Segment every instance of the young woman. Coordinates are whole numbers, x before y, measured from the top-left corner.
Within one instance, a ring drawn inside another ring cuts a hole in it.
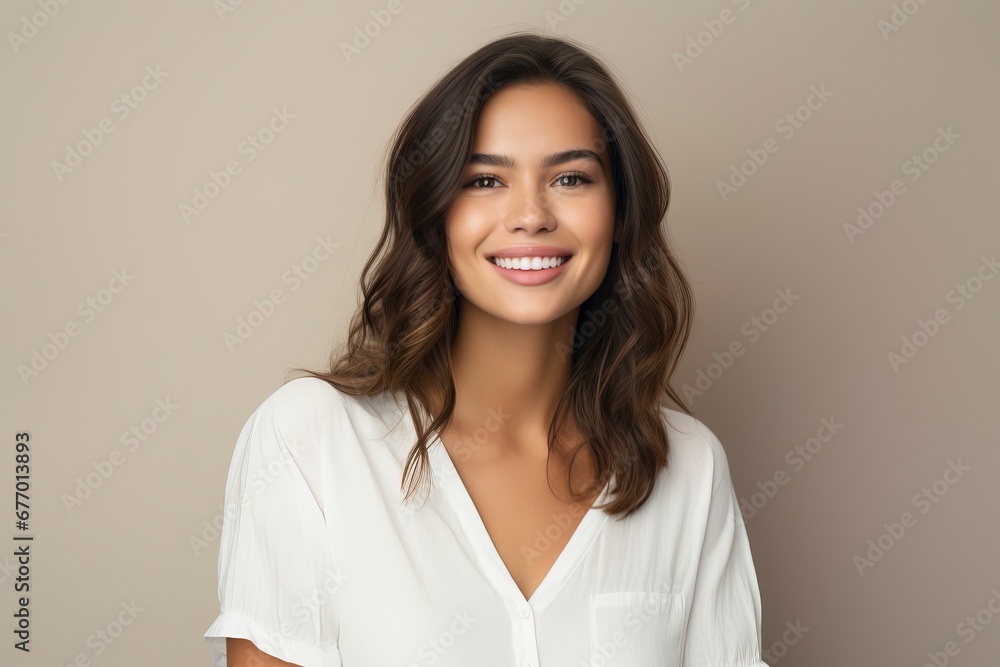
[[[347,346],[333,354],[329,370],[289,380],[261,403],[239,435],[226,486],[227,507],[219,563],[221,613],[206,634],[216,666],[393,667],[576,667],[584,665],[643,667],[766,667],[760,656],[761,604],[748,536],[738,507],[724,450],[716,436],[689,411],[668,384],[689,333],[693,298],[661,227],[670,196],[667,173],[625,97],[605,67],[572,42],[521,33],[497,40],[468,56],[431,89],[409,113],[394,140],[386,175],[386,224],[377,248],[362,272],[363,305],[352,321]],[[685,411],[666,408],[668,396]]]

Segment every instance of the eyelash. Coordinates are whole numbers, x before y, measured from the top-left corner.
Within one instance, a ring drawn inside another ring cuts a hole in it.
[[[569,177],[576,178],[583,183],[565,187],[571,189],[577,188],[584,184],[590,184],[594,181],[582,172],[567,172],[560,175],[556,180],[558,180]],[[496,175],[488,173],[480,173],[472,177],[462,188],[468,188],[478,181],[483,179],[487,179],[499,181],[500,179]],[[474,187],[471,189],[495,189],[486,187]]]

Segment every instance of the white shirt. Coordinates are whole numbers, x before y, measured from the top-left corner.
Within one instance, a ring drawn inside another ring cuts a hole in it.
[[[435,436],[428,445],[434,480],[404,507],[400,482],[407,454],[417,438],[403,394],[353,397],[319,379],[302,376],[275,390],[252,414],[239,434],[228,475],[219,561],[220,614],[205,634],[215,667],[226,666],[225,637],[247,638],[267,654],[304,667],[768,667],[760,658],[761,604],[748,538],[721,443],[701,421],[672,409],[662,408],[670,445],[669,466],[660,472],[651,496],[635,514],[620,520],[590,508],[532,597],[526,600],[503,563],[444,445]],[[546,549],[544,533],[532,547]],[[549,530],[563,530],[558,516]],[[595,504],[607,499],[607,486]]]

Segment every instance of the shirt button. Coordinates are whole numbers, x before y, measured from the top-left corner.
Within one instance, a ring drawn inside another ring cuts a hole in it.
[[[526,619],[530,617],[531,613],[530,608],[524,607],[518,610],[518,614],[522,619]],[[525,667],[530,667],[529,663],[525,663]]]

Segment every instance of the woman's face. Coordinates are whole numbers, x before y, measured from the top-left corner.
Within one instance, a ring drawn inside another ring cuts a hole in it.
[[[574,93],[555,84],[513,84],[496,91],[484,105],[477,126],[472,158],[462,174],[462,187],[446,213],[445,221],[451,274],[465,302],[462,307],[475,307],[503,320],[524,324],[550,323],[574,309],[595,292],[606,274],[615,235],[613,190],[610,161],[601,127]],[[547,267],[552,257],[568,257],[561,266],[533,270],[526,261],[518,268],[498,268],[492,260],[497,255],[534,258],[533,267]]]

